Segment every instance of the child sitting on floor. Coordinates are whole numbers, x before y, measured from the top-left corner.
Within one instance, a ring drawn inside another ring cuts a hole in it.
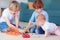
[[[42,29],[41,27],[37,28],[36,27],[38,26],[35,25],[31,27],[31,24],[34,24],[36,21],[37,14],[38,15],[42,13],[45,17],[47,22],[49,19],[48,13],[44,10],[43,9],[44,5],[42,1],[43,0],[35,0],[33,3],[33,7],[35,10],[32,15],[26,28],[27,31],[28,29],[31,33],[44,34],[45,33]]]
[[[0,19],[0,31],[8,31],[6,30],[10,27],[20,28],[18,25],[19,20],[18,17],[18,12],[20,9],[20,5],[17,1],[14,1],[10,2],[9,6],[7,6],[9,7],[4,10]],[[13,23],[15,19],[15,26]],[[23,30],[19,30],[22,32],[23,32]]]
[[[36,23],[37,27],[42,27],[42,28],[45,32],[45,36],[48,36],[50,34],[54,34],[58,36],[60,36],[60,29],[59,31],[58,26],[55,25],[57,24],[51,23],[47,21],[46,20],[45,16],[43,14],[39,14],[36,18]]]

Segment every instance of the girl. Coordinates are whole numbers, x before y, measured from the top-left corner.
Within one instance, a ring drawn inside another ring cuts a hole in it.
[[[37,27],[42,27],[42,28],[45,32],[45,36],[48,36],[50,34],[54,34],[60,36],[60,29],[59,31],[58,26],[55,25],[57,24],[51,23],[47,21],[46,20],[45,16],[43,14],[39,14],[37,17],[36,22]]]
[[[28,26],[27,24],[26,30],[29,30],[30,28],[30,32],[34,33],[43,34],[44,32],[41,27],[37,28],[36,28],[35,24],[34,27],[29,28],[31,27],[30,26],[33,22],[37,22],[36,21],[37,14],[38,15],[42,13],[45,17],[47,22],[48,20],[48,16],[47,12],[43,10],[43,5],[42,0],[35,0],[34,4],[33,2],[33,7],[35,10],[32,15],[30,20],[29,21]]]
[[[6,31],[8,27],[14,27],[18,28],[18,21],[19,23],[18,19],[19,21],[18,16],[18,11],[20,10],[20,6],[18,2],[17,1],[14,1],[10,2],[9,6],[7,6],[9,7],[4,10],[0,19],[0,31]],[[13,21],[15,20],[15,24],[17,25],[13,25]]]

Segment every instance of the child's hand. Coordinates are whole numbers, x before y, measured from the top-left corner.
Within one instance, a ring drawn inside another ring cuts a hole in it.
[[[29,33],[29,30],[25,30],[25,33]]]
[[[21,33],[25,33],[25,30],[19,29],[20,34]]]
[[[10,27],[16,28],[16,26],[12,25]]]
[[[43,36],[47,37],[49,34],[48,30],[49,29],[45,30],[45,35]]]
[[[43,35],[46,37],[47,37],[47,35]]]
[[[41,23],[40,22],[36,22],[36,26],[39,27],[41,26]]]

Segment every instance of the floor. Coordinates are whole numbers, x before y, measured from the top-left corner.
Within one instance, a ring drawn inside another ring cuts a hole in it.
[[[4,33],[0,33],[0,40],[60,40],[60,36],[53,35],[47,36],[49,37],[44,37],[44,36],[39,34],[29,33],[31,37],[29,38],[23,38],[22,35],[16,36],[14,36],[8,35]],[[22,22],[18,25],[24,26],[22,25],[26,26],[28,24],[24,22]]]

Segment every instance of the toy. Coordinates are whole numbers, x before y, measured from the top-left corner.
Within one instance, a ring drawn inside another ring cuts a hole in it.
[[[23,36],[21,37],[26,38],[30,38],[30,35],[26,33],[21,35]]]
[[[9,27],[6,33],[6,34],[16,36],[20,35],[20,33],[18,29],[19,28],[13,27]]]

